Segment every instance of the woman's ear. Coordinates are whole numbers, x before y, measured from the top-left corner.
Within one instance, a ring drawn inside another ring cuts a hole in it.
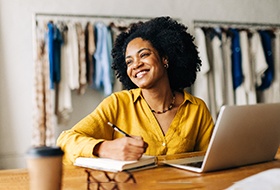
[[[168,64],[168,58],[165,56],[163,56],[162,61],[163,59],[163,64]]]
[[[162,59],[163,61],[163,65],[167,70],[169,68],[168,59],[165,55]]]

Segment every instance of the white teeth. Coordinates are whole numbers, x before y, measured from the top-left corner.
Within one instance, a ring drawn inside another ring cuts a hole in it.
[[[137,78],[141,78],[146,72],[147,74],[147,71],[142,71],[138,73],[137,73],[135,77]]]

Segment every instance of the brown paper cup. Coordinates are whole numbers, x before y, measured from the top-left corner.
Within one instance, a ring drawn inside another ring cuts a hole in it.
[[[61,188],[62,174],[62,161],[63,151],[59,148],[61,147],[49,147],[43,146],[45,147],[38,147],[32,148],[27,151],[27,158],[26,156],[27,166],[28,170],[30,179],[30,190],[60,190]]]

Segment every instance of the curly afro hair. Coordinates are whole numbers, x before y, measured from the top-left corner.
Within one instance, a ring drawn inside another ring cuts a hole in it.
[[[126,89],[138,88],[130,79],[127,74],[127,66],[125,62],[125,54],[128,43],[132,40],[139,37],[150,42],[154,48],[158,51],[160,57],[167,57],[168,59],[169,68],[167,68],[170,85],[173,90],[181,90],[192,85],[196,78],[196,72],[200,71],[201,61],[198,55],[197,47],[193,44],[194,38],[187,31],[187,27],[168,17],[157,17],[145,22],[140,22],[132,24],[129,30],[121,33],[117,38],[114,44],[112,51],[113,62],[112,67],[116,72],[117,77]]]

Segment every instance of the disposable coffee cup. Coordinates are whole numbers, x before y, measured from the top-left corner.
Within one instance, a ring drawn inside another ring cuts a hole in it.
[[[26,158],[27,166],[29,174],[30,181],[29,186],[30,184],[30,190],[60,190],[61,188],[62,176],[62,157],[64,153],[63,152],[60,147],[53,147],[44,146],[40,147],[30,148],[27,152]]]

